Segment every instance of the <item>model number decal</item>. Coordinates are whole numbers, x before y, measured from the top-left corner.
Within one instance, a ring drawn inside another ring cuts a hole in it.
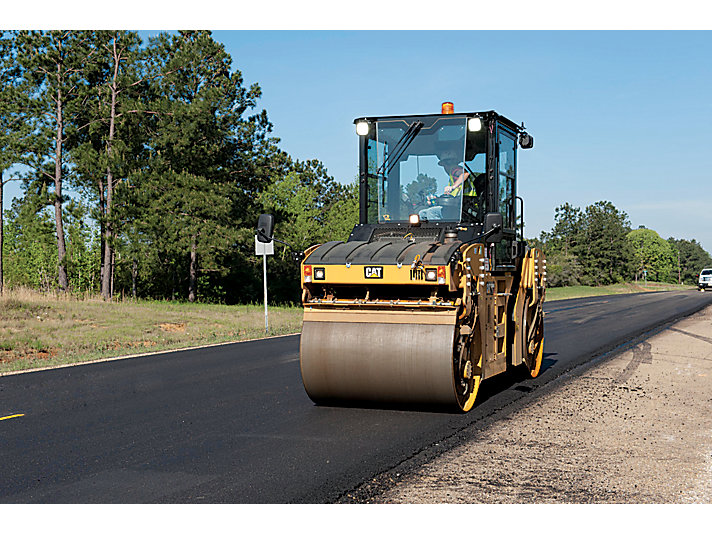
[[[364,274],[366,279],[383,279],[383,267],[379,266],[364,266]]]

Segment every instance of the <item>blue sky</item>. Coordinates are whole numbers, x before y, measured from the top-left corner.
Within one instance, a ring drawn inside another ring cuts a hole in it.
[[[320,159],[337,181],[350,182],[357,174],[357,138],[352,120],[357,116],[429,113],[439,112],[441,101],[454,101],[456,111],[495,110],[518,123],[524,122],[535,139],[535,149],[520,153],[518,194],[525,199],[526,236],[535,237],[552,227],[555,207],[567,202],[582,208],[599,200],[608,200],[629,215],[633,229],[643,225],[666,237],[696,239],[712,253],[712,180],[708,128],[712,120],[712,31],[678,31],[231,31],[219,30],[213,36],[225,45],[246,84],[259,83],[263,92],[259,107],[266,109],[282,148],[297,159]],[[6,188],[6,197],[13,195],[13,186]],[[142,31],[144,37],[157,32]]]
[[[357,140],[352,119],[366,115],[438,113],[442,101],[454,101],[456,111],[496,110],[520,124],[523,120],[535,140],[535,149],[519,154],[519,193],[525,200],[526,235],[532,237],[552,227],[555,207],[567,202],[583,208],[599,200],[608,200],[629,215],[633,228],[643,225],[666,237],[696,239],[712,252],[712,175],[707,131],[712,121],[712,32],[581,32],[511,31],[406,32],[215,31],[215,38],[224,43],[247,83],[259,82],[263,92],[260,105],[267,110],[283,149],[296,158],[322,160],[333,176],[343,183],[354,179],[357,172]]]

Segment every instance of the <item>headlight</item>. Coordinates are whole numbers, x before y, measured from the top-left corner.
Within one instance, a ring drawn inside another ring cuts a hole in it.
[[[314,268],[314,280],[325,280],[325,268]]]
[[[482,122],[480,118],[476,117],[468,119],[468,130],[471,132],[476,132],[481,130],[482,128]]]
[[[369,123],[365,121],[361,121],[356,124],[356,131],[359,136],[364,136],[368,135],[369,131]]]
[[[433,282],[437,281],[437,269],[426,269],[426,273],[425,277],[427,281],[429,281]]]

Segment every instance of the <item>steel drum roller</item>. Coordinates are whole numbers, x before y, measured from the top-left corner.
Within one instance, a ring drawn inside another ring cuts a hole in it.
[[[309,321],[305,315],[301,337],[300,356],[302,378],[309,397],[316,402],[341,401],[367,401],[389,403],[419,403],[457,406],[458,402],[454,387],[453,350],[455,324],[398,324],[378,322]],[[383,320],[383,314],[375,313],[368,319]]]

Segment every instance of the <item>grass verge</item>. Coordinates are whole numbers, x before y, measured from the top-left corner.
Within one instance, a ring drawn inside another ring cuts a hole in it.
[[[68,296],[47,295],[28,290],[10,290],[0,296],[0,374],[20,370],[68,364],[105,358],[217,343],[261,338],[265,336],[263,307],[256,305],[235,306],[154,301],[105,302],[100,299],[79,299]],[[269,312],[270,336],[300,332],[302,313],[301,307],[270,307]]]

